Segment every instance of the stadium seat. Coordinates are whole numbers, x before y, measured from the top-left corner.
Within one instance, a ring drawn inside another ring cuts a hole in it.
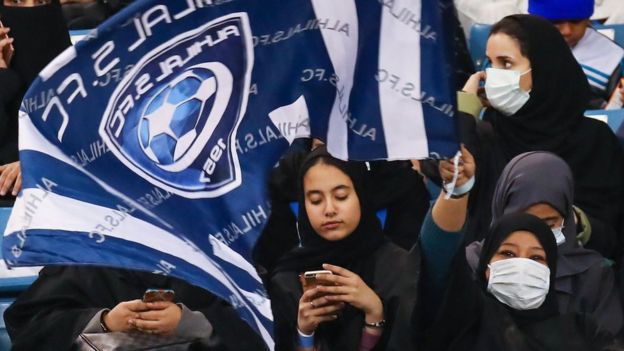
[[[93,30],[90,29],[86,29],[82,30],[71,30],[69,31],[71,43],[75,45],[78,41],[82,40],[88,34]]]
[[[613,24],[609,25],[593,25],[598,31],[612,39],[621,46],[624,47],[624,24]]]
[[[0,267],[0,298],[15,297],[29,286],[37,278],[37,274],[33,274],[32,270],[25,268],[20,271],[16,271],[9,276],[8,277],[4,265],[4,260],[0,264],[3,267]],[[0,248],[1,248],[4,231],[11,212],[12,208],[0,207]],[[0,259],[2,259],[2,251],[0,251]],[[22,273],[26,271],[26,274]]]
[[[485,52],[487,39],[489,35],[490,31],[491,25],[483,24],[474,24],[470,30],[470,35],[469,48],[470,54],[476,69],[479,70],[483,69],[486,60]]]
[[[607,123],[614,133],[615,133],[624,148],[624,109],[617,109],[615,110],[589,110],[585,112],[585,116],[597,119]]]

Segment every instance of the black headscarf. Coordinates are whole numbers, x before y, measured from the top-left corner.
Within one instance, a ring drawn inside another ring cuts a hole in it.
[[[531,64],[532,88],[528,102],[514,115],[506,116],[491,108],[487,110],[483,120],[491,123],[481,123],[478,127],[483,141],[482,146],[486,148],[477,159],[482,166],[477,176],[479,189],[471,197],[471,215],[477,219],[473,222],[470,234],[481,236],[490,221],[489,209],[477,209],[483,202],[489,202],[492,197],[492,188],[505,164],[514,157],[522,153],[532,151],[550,151],[564,159],[572,171],[575,185],[574,203],[591,216],[608,224],[618,233],[624,228],[624,155],[617,139],[606,124],[583,116],[590,94],[589,86],[585,75],[559,32],[551,23],[540,17],[528,15],[512,15],[501,20],[516,22],[524,34],[527,54]],[[487,142],[493,143],[487,148]]]
[[[64,50],[71,45],[68,30],[64,20],[59,0],[52,0],[52,4],[32,7],[16,7],[4,6],[0,1],[0,18],[4,25],[11,28],[9,35],[15,39],[13,43],[15,51],[10,67],[17,72],[26,86],[30,85],[44,67]]]
[[[323,263],[329,263],[349,269],[356,263],[364,262],[386,239],[383,234],[382,227],[371,206],[365,191],[367,170],[364,164],[360,162],[347,162],[332,157],[327,151],[326,146],[321,146],[310,153],[302,163],[298,183],[298,203],[299,207],[298,220],[298,230],[302,246],[286,254],[277,265],[276,272],[280,271],[291,270],[302,272],[306,270],[319,269]],[[344,239],[337,241],[328,241],[317,234],[312,227],[305,209],[305,195],[303,187],[303,179],[308,170],[320,162],[336,167],[350,178],[353,184],[360,203],[361,217],[359,224],[353,232]],[[365,272],[355,272],[361,275]],[[367,279],[364,274],[363,279]]]
[[[558,308],[555,289],[554,290],[557,268],[557,247],[555,239],[549,227],[539,218],[529,214],[523,213],[513,213],[502,216],[498,221],[494,223],[484,243],[477,270],[477,280],[484,291],[486,291],[487,281],[485,274],[490,261],[503,242],[513,233],[517,231],[527,231],[533,234],[545,251],[549,269],[550,269],[550,287],[545,301],[539,308],[528,310],[516,310],[506,305],[505,306],[516,324],[521,328],[530,324],[558,315]]]
[[[492,220],[495,221],[505,214],[524,211],[532,205],[543,203],[550,205],[560,213],[564,219],[564,226],[563,233],[567,241],[559,247],[558,254],[559,271],[557,277],[562,277],[581,273],[603,260],[602,256],[594,251],[579,247],[576,238],[576,227],[573,210],[574,192],[574,184],[571,171],[566,162],[554,154],[547,152],[528,152],[520,155],[511,160],[504,169],[497,184],[492,202]]]
[[[569,137],[581,119],[590,97],[590,88],[585,75],[562,36],[553,24],[541,17],[529,15],[512,15],[503,20],[517,22],[526,37],[528,49],[527,55],[531,65],[532,87],[529,101],[512,116],[506,116],[494,110],[487,117],[492,123],[496,132],[501,136],[506,154],[510,158],[523,152],[538,150],[552,151],[559,154],[567,149],[570,142]]]

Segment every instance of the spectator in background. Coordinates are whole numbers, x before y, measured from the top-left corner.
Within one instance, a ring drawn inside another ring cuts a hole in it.
[[[473,24],[494,24],[506,16],[515,14],[526,13],[526,0],[453,0],[457,9],[459,19],[464,31],[466,38],[470,39],[470,31]]]
[[[61,0],[64,17],[70,30],[85,29],[92,29],[96,27],[108,18],[132,2],[132,0]]]
[[[596,221],[593,226],[590,221],[583,220],[584,215],[580,209],[573,209],[573,179],[569,168],[563,160],[550,152],[528,152],[520,155],[511,160],[504,169],[498,181],[492,202],[492,221],[495,222],[504,215],[519,212],[525,212],[539,217],[548,224],[557,243],[557,271],[554,288],[560,313],[585,313],[592,316],[598,326],[616,335],[621,331],[624,322],[614,273],[609,262],[597,252],[582,247],[578,241],[597,249],[613,258],[614,250],[617,244],[615,234],[611,228],[601,228]],[[474,242],[466,248],[467,261],[475,272],[484,242]]]
[[[479,72],[472,76],[459,94],[459,110],[475,114],[482,108],[479,98],[481,81],[485,79],[485,98],[489,107],[484,111],[483,120],[477,126],[475,119],[462,114],[458,117],[463,126],[462,137],[477,160],[478,167],[475,187],[471,195],[468,241],[480,240],[491,223],[491,209],[486,205],[492,202],[495,185],[504,167],[513,157],[528,151],[549,151],[564,159],[571,169],[575,181],[574,196],[575,204],[592,217],[612,227],[618,235],[618,251],[622,246],[624,191],[624,154],[617,138],[605,123],[583,116],[590,97],[590,91],[587,79],[559,32],[550,22],[537,16],[525,15],[513,15],[505,18],[493,26],[488,40],[486,53],[493,66],[485,72]],[[472,111],[467,105],[475,105],[477,109]]]
[[[134,341],[140,345],[143,338],[157,344],[159,335],[171,335],[193,345],[187,349],[212,351],[265,350],[264,341],[238,315],[231,306],[207,291],[178,279],[156,274],[122,269],[87,266],[47,266],[40,273],[38,279],[5,311],[4,318],[12,343],[12,350],[19,351],[52,351],[75,350],[80,333],[98,334],[105,338],[108,334],[110,343],[121,340]],[[162,301],[147,304],[141,300],[146,289],[172,289],[175,295],[173,302]],[[125,333],[124,338],[111,332]],[[161,350],[169,350],[166,346],[161,345]],[[171,349],[180,350],[175,345]]]
[[[591,87],[592,96],[588,108],[597,109],[604,109],[614,93],[624,96],[624,92],[616,89],[622,75],[620,64],[624,56],[624,49],[591,27],[590,19],[594,11],[594,0],[530,0],[528,9],[530,14],[541,16],[551,21],[558,29],[571,49],[574,56],[581,66]]]
[[[0,60],[0,205],[10,205],[12,201],[11,193],[14,197],[21,188],[21,175],[18,158],[18,111],[23,95],[42,69],[54,58],[70,45],[69,35],[62,14],[58,0],[30,1],[15,2],[10,0],[4,0],[0,5],[0,16],[5,28],[0,30],[0,35],[7,34],[10,39],[5,38],[0,41],[0,47],[2,54]],[[33,106],[45,106],[46,101],[34,101]]]

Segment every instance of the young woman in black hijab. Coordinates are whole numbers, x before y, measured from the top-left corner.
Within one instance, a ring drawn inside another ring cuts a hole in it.
[[[463,90],[474,100],[480,89],[480,82],[485,81],[485,96],[489,105],[481,122],[476,127],[476,131],[466,131],[465,142],[475,155],[479,168],[476,178],[476,185],[471,196],[470,212],[471,222],[467,239],[481,239],[489,226],[491,217],[490,208],[483,205],[491,203],[494,186],[505,164],[518,154],[530,151],[550,151],[564,159],[571,168],[575,181],[575,204],[596,219],[610,225],[617,233],[623,233],[624,171],[624,158],[621,147],[613,133],[606,124],[583,116],[590,96],[590,90],[584,74],[557,29],[549,22],[539,17],[527,15],[514,15],[505,18],[493,26],[488,40],[486,53],[493,67],[485,72],[478,72],[469,79]],[[467,128],[475,128],[475,123],[471,117],[461,115]]]
[[[399,286],[410,282],[399,278],[407,258],[407,252],[385,239],[379,221],[371,208],[365,192],[366,169],[363,163],[346,162],[333,158],[323,145],[311,152],[303,162],[299,179],[299,213],[298,224],[301,246],[285,255],[274,271],[269,288],[275,323],[276,350],[308,350],[314,348],[325,350],[383,350],[396,310],[398,292],[414,290]],[[304,293],[298,277],[302,272],[322,269],[331,270],[333,275],[325,274],[316,277],[323,285]]]
[[[531,351],[540,350],[610,350],[617,345],[612,336],[596,328],[591,319],[583,315],[572,314],[563,316],[559,315],[554,287],[557,270],[557,245],[551,229],[540,219],[530,214],[518,213],[502,216],[493,226],[486,239],[480,256],[475,280],[468,268],[463,250],[458,250],[447,288],[443,293],[444,300],[437,312],[433,323],[421,326],[424,331],[422,350],[492,351],[497,350]],[[424,268],[432,262],[424,261]],[[421,301],[422,306],[428,301]]]
[[[16,196],[21,180],[18,158],[18,111],[23,95],[42,69],[54,58],[71,45],[68,32],[63,17],[59,0],[36,1],[16,3],[10,0],[4,0],[0,5],[0,19],[6,28],[0,31],[0,35],[7,34],[13,41],[0,41],[2,56],[0,60],[0,202],[8,200],[4,196],[11,193]],[[38,101],[27,102],[29,108],[42,108],[46,102],[43,95]],[[12,45],[14,52],[7,48]]]
[[[558,253],[557,257],[558,267],[554,289],[556,294],[560,312],[564,314],[576,312],[590,314],[599,326],[615,334],[621,331],[624,320],[613,270],[606,260],[598,252],[581,247],[577,239],[577,221],[573,207],[574,192],[574,183],[570,169],[562,159],[550,152],[528,152],[517,156],[510,161],[504,169],[497,183],[491,207],[494,221],[506,214],[520,212],[530,213],[544,220],[550,226],[558,245]],[[474,242],[465,249],[468,262],[473,269],[477,268],[482,242]],[[605,236],[606,245],[615,246],[614,241],[608,243],[607,236],[597,228],[592,228],[590,243],[596,237]]]

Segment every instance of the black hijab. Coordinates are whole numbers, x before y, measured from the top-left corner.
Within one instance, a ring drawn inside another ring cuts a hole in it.
[[[298,203],[299,207],[298,220],[298,230],[301,242],[301,246],[289,252],[281,259],[276,268],[276,272],[288,270],[299,272],[307,270],[320,269],[323,263],[329,263],[350,269],[357,263],[365,262],[370,255],[385,241],[381,225],[372,208],[366,192],[366,179],[367,171],[364,163],[343,161],[332,157],[327,151],[326,146],[321,146],[310,153],[303,161],[298,179]],[[353,183],[355,192],[359,199],[361,214],[360,222],[354,231],[344,239],[337,241],[328,241],[317,234],[312,227],[305,209],[305,196],[303,186],[303,179],[308,170],[313,166],[321,162],[336,167],[350,178]],[[364,272],[355,272],[360,274]],[[365,273],[363,277],[366,280]]]
[[[15,51],[10,67],[17,72],[25,85],[29,86],[43,68],[58,55],[71,45],[69,34],[63,16],[59,0],[52,0],[52,4],[32,7],[15,7],[5,6],[0,1],[0,11],[1,19],[4,25],[11,28],[9,35],[15,39],[13,43]]]
[[[481,123],[478,127],[482,136],[492,135],[484,140],[485,146],[491,138],[492,145],[481,156],[489,161],[481,159],[482,169],[480,177],[485,190],[477,191],[474,197],[477,203],[471,206],[471,215],[478,218],[472,226],[471,234],[481,235],[490,221],[489,211],[476,209],[478,203],[489,202],[492,197],[492,186],[506,163],[519,154],[531,151],[546,151],[553,152],[566,161],[572,172],[575,185],[574,203],[595,218],[605,222],[619,232],[624,228],[624,154],[616,137],[606,124],[583,116],[590,96],[590,89],[585,75],[558,30],[548,21],[540,17],[528,15],[513,15],[500,20],[516,25],[522,33],[528,58],[531,63],[532,88],[528,102],[513,116],[505,116],[490,107],[483,118],[490,123]]]
[[[502,243],[513,233],[517,231],[527,231],[533,234],[544,249],[550,271],[550,287],[545,301],[539,308],[528,310],[517,310],[505,305],[504,305],[516,324],[521,328],[530,324],[550,318],[559,314],[555,289],[554,290],[557,268],[557,247],[555,239],[549,227],[539,218],[529,214],[523,213],[513,213],[502,216],[498,221],[494,223],[484,243],[483,249],[481,253],[478,267],[476,272],[478,283],[485,292],[488,283],[485,274],[490,261]],[[485,293],[492,297],[489,293]]]
[[[590,97],[590,88],[585,75],[562,36],[553,24],[541,17],[529,15],[512,15],[500,21],[516,22],[524,34],[527,47],[527,55],[531,65],[532,87],[529,101],[511,117],[492,109],[487,118],[493,125],[495,130],[501,137],[508,159],[525,151],[544,150],[561,154],[570,142],[569,137],[581,119]]]

